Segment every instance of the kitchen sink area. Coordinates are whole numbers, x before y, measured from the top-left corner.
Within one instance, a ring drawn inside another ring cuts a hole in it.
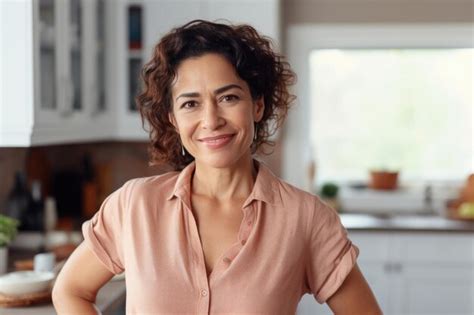
[[[386,213],[370,214],[340,213],[341,223],[349,230],[370,231],[403,231],[426,232],[474,232],[474,220],[455,220],[440,216],[436,214],[420,214],[416,215],[410,214],[392,214]]]

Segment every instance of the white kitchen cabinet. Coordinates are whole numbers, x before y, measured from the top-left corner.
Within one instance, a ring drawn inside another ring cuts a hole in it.
[[[350,231],[349,235],[351,239],[360,249],[358,264],[372,289],[384,313],[388,315],[469,315],[474,313],[474,235],[467,233],[454,233],[384,232],[362,232]],[[319,305],[311,295],[305,295],[298,307],[298,314],[331,314],[330,309],[325,305]]]
[[[394,289],[393,300],[393,314],[405,314],[409,315],[428,314],[445,314],[462,315],[474,314],[474,235],[470,234],[434,233],[412,234],[396,233],[390,244],[399,255],[394,261],[396,268],[392,274],[391,281]]]
[[[101,115],[104,109],[104,90],[102,85],[105,68],[101,62],[104,58],[103,30],[104,24],[102,14],[103,0],[18,0],[18,1],[0,1],[0,46],[2,53],[0,57],[0,93],[1,97],[0,110],[0,146],[24,146],[90,140],[107,136],[108,130],[105,115]]]
[[[472,300],[474,296],[472,270],[472,262],[456,266],[452,264],[447,265],[431,264],[423,264],[415,265],[404,263],[396,273],[391,281],[394,289],[392,314],[405,314],[409,315],[422,314],[448,314],[469,315],[474,313],[472,305]]]

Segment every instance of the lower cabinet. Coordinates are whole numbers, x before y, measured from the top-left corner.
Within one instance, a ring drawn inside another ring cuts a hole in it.
[[[424,232],[369,232],[349,231],[349,237],[360,249],[358,264],[376,297],[379,304],[385,315],[474,315],[474,234],[470,233]],[[296,314],[332,314],[327,304],[321,305],[317,303],[313,296],[308,294],[302,297]]]

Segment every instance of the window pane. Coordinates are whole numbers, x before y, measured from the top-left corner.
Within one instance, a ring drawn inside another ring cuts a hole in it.
[[[318,165],[318,182],[326,180],[367,180],[369,169],[382,168],[401,170],[402,180],[454,180],[465,179],[468,173],[473,170],[473,71],[474,49],[348,49],[344,50],[324,49],[313,51],[310,56],[312,117],[311,132],[315,155]]]

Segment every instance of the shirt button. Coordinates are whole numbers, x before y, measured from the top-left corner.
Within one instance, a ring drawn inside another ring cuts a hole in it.
[[[201,295],[205,297],[205,296],[209,295],[208,294],[207,290],[202,289],[204,290],[201,291]]]
[[[243,240],[241,240],[241,244],[244,245],[245,245],[246,241],[245,239]]]
[[[247,223],[248,226],[251,226],[252,225],[252,221],[250,220],[248,220]]]
[[[227,257],[226,256],[223,260],[224,263],[229,264],[231,263],[231,259]]]

